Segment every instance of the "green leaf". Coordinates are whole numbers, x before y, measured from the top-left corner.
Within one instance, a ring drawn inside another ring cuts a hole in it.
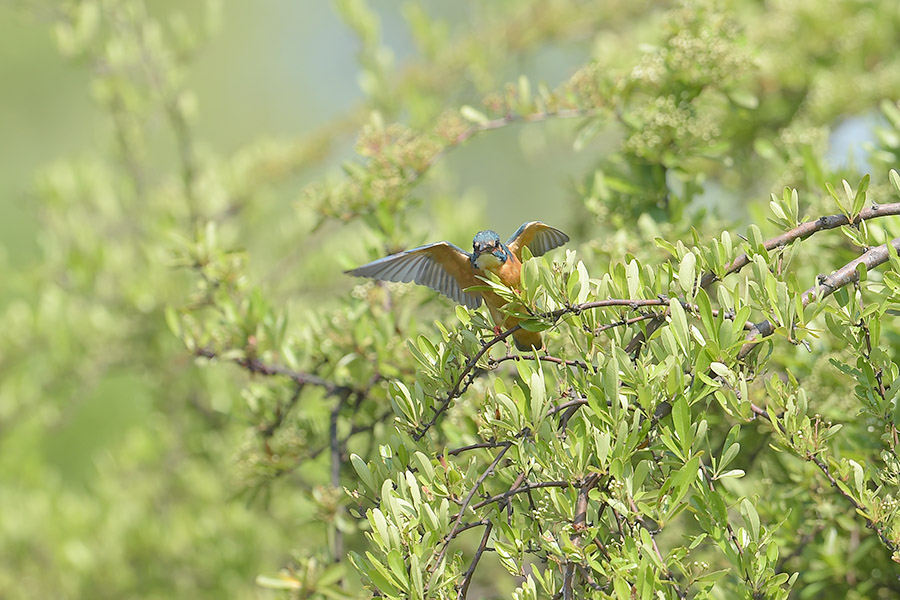
[[[363,483],[369,490],[374,492],[377,488],[372,474],[368,466],[359,455],[352,453],[350,457],[351,464]]]
[[[682,290],[687,294],[692,294],[695,285],[696,265],[696,257],[692,252],[688,252],[682,259],[679,269],[679,284]]]
[[[427,481],[433,481],[435,473],[430,459],[425,454],[420,451],[416,451],[413,455],[413,460],[415,461],[419,474]]]
[[[164,312],[166,323],[170,331],[175,337],[180,338],[182,337],[182,331],[180,319],[175,309],[171,306],[167,305]]]
[[[390,547],[390,536],[388,530],[387,522],[382,511],[378,508],[374,508],[368,512],[369,521],[373,528],[373,535],[377,535],[376,541],[383,547],[387,548]]]
[[[611,446],[611,439],[610,432],[600,432],[595,435],[595,446],[594,450],[597,456],[598,466],[602,468],[606,466],[610,448]]]
[[[749,528],[754,541],[759,540],[760,526],[760,521],[759,516],[755,508],[748,498],[744,498],[741,502],[740,510]]]
[[[865,174],[857,187],[854,199],[852,210],[852,216],[855,218],[864,207],[867,199],[867,193],[870,178],[868,174]]]
[[[697,478],[699,466],[700,456],[696,455],[677,472],[672,479],[672,489],[670,506],[675,506],[683,499],[692,484]]]
[[[372,553],[367,551],[366,556],[370,564],[373,568],[366,571],[366,574],[381,591],[390,595],[397,596],[400,591],[400,584],[393,577],[388,569],[380,562],[375,557]]]
[[[689,333],[687,321],[685,313],[680,301],[676,297],[669,300],[670,314],[670,321],[677,340],[683,351],[686,352],[689,347]]]
[[[900,174],[895,169],[891,169],[889,173],[889,178],[896,194],[900,197]]]
[[[256,585],[267,589],[284,590],[298,590],[302,588],[302,582],[295,578],[287,575],[272,577],[258,575],[255,580]]]
[[[691,412],[686,399],[682,396],[673,403],[672,410],[672,416],[676,432],[681,445],[682,456],[686,457],[690,455],[689,451],[693,441],[691,434]]]
[[[462,105],[459,110],[461,116],[472,123],[479,125],[483,125],[489,122],[489,118],[482,112],[468,105]]]
[[[718,468],[719,470],[723,469],[732,462],[739,452],[741,447],[740,443],[735,442],[728,446],[723,453],[718,463]]]
[[[531,375],[530,385],[531,395],[531,421],[533,426],[537,428],[542,420],[544,415],[549,408],[546,401],[545,387],[542,372],[536,372]]]

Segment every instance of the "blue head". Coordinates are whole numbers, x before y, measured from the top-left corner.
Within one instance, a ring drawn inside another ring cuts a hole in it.
[[[479,266],[479,263],[487,264],[478,260],[480,256],[488,254],[491,255],[501,264],[507,260],[509,251],[501,241],[499,235],[495,232],[491,230],[477,232],[473,240],[473,253],[471,259],[473,266]]]

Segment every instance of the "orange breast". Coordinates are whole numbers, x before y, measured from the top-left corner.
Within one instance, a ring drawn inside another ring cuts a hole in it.
[[[496,267],[489,269],[507,286],[513,288],[519,288],[522,263],[514,256]],[[500,309],[505,303],[501,298],[491,291],[480,292],[489,309],[496,324],[506,330],[519,324],[519,319],[512,317],[505,317]],[[543,346],[540,333],[532,332],[521,329],[514,332],[513,337],[516,347],[523,351],[538,349]],[[476,269],[476,274],[484,274],[480,269]]]
[[[521,262],[513,255],[512,258],[506,260],[496,271],[496,273],[500,280],[506,285],[513,288],[518,288],[520,283]]]

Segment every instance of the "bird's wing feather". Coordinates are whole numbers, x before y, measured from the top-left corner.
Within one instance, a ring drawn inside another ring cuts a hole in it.
[[[563,232],[540,221],[532,221],[524,224],[511,236],[507,244],[510,250],[521,260],[521,251],[526,245],[534,256],[538,256],[564,244],[569,241],[569,237]]]
[[[351,275],[386,281],[401,282],[413,282],[424,285],[469,308],[474,309],[481,305],[481,295],[463,292],[464,288],[482,284],[475,277],[471,265],[469,255],[460,248],[445,241],[419,247],[383,258],[346,272]]]

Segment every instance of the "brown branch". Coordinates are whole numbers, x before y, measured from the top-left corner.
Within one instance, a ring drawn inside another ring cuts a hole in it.
[[[473,576],[479,562],[485,550],[494,525],[488,521],[485,525],[485,530],[481,541],[465,574],[457,596],[457,600],[463,600],[465,599]]]
[[[474,496],[484,481],[494,470],[508,450],[513,446],[513,442],[505,442],[502,449],[497,455],[485,471],[479,476],[474,485],[465,498],[458,513],[453,526],[447,535],[444,543],[437,557],[429,570],[436,568],[442,561],[449,547],[450,541],[455,538],[462,523],[462,519],[466,511]]]
[[[509,444],[509,442],[502,442],[491,441],[487,442],[478,443],[456,448],[446,452],[446,455],[455,456],[467,451],[478,449],[491,448],[495,448],[505,446]]]
[[[531,491],[536,489],[549,488],[565,488],[572,487],[572,483],[568,481],[547,481],[545,482],[537,482],[523,485],[494,496],[472,505],[472,509],[476,510],[493,503],[505,500],[517,494]]]
[[[341,394],[331,412],[329,430],[331,457],[331,486],[335,489],[340,489],[341,483],[340,478],[342,461],[342,448],[338,433],[338,423],[341,410],[350,396],[350,391]],[[334,547],[333,562],[337,563],[341,561],[344,555],[343,535],[336,522],[332,523]],[[340,511],[339,505],[336,511]],[[335,518],[340,517],[336,513]]]
[[[595,472],[587,476],[584,480],[579,490],[575,506],[575,512],[573,522],[573,529],[578,533],[583,532],[586,528],[586,518],[589,492],[596,486],[600,478],[600,474]]]
[[[480,520],[478,521],[474,521],[461,525],[456,531],[457,536],[465,531],[481,526],[485,526],[489,524],[489,521],[485,520]]]
[[[349,393],[358,391],[348,386],[337,384],[315,375],[294,370],[281,365],[265,363],[257,358],[243,357],[237,357],[229,360],[245,369],[251,373],[267,376],[284,376],[299,385],[308,384],[323,388],[330,395]],[[219,359],[218,353],[210,348],[200,347],[193,352],[195,356],[212,360]]]
[[[868,269],[876,267],[888,261],[890,256],[887,243],[871,249],[826,277],[820,276],[818,283],[801,294],[801,301],[804,308],[829,296],[848,284],[858,281],[859,277],[858,265],[864,265]],[[741,349],[738,355],[739,360],[746,358],[758,342],[774,333],[776,326],[771,320],[763,320],[753,325],[746,337],[747,342]],[[900,250],[900,238],[896,238],[889,242],[894,248]],[[895,205],[885,205],[879,208],[891,207]]]
[[[548,411],[547,416],[551,416],[557,413],[570,408],[579,407],[589,404],[587,398],[577,398],[559,404],[553,407]]]
[[[638,323],[646,320],[660,318],[664,316],[662,313],[649,313],[631,318],[622,318],[621,320],[601,325],[594,329],[592,333],[596,335],[605,331],[618,327],[626,326]]]
[[[828,480],[832,487],[852,505],[858,515],[863,517],[867,524],[868,528],[873,530],[892,554],[900,553],[900,547],[888,538],[883,528],[878,526],[875,522],[866,515],[864,508],[854,497],[839,486],[837,480],[833,477],[827,464],[817,456],[809,453],[803,459],[816,465]]]
[[[799,239],[805,239],[820,231],[828,230],[851,224],[847,217],[841,214],[820,217],[814,221],[803,223],[791,230],[764,242],[763,246],[768,251],[785,246]],[[862,210],[853,221],[852,225],[857,225],[863,221],[875,218],[900,215],[900,203],[891,203],[878,205]],[[751,261],[747,254],[741,254],[725,268],[725,275],[734,273],[739,271]],[[700,288],[706,288],[719,279],[714,273],[710,272],[701,277]]]
[[[496,366],[503,362],[509,361],[530,360],[544,361],[567,366],[574,366],[586,371],[590,368],[585,362],[560,358],[552,356],[520,355],[514,355],[510,354],[508,355],[494,359],[489,359],[489,365]]]
[[[863,517],[867,524],[867,527],[875,532],[887,548],[894,554],[900,552],[900,547],[889,539],[883,528],[879,526],[865,514],[864,507],[850,494],[840,487],[830,471],[827,464],[814,454],[807,452],[805,456],[801,456],[794,450],[795,455],[803,459],[816,465],[825,476],[833,488],[850,503],[858,514]],[[767,411],[751,404],[751,408],[755,414],[767,420],[779,431],[778,425],[773,420]]]

